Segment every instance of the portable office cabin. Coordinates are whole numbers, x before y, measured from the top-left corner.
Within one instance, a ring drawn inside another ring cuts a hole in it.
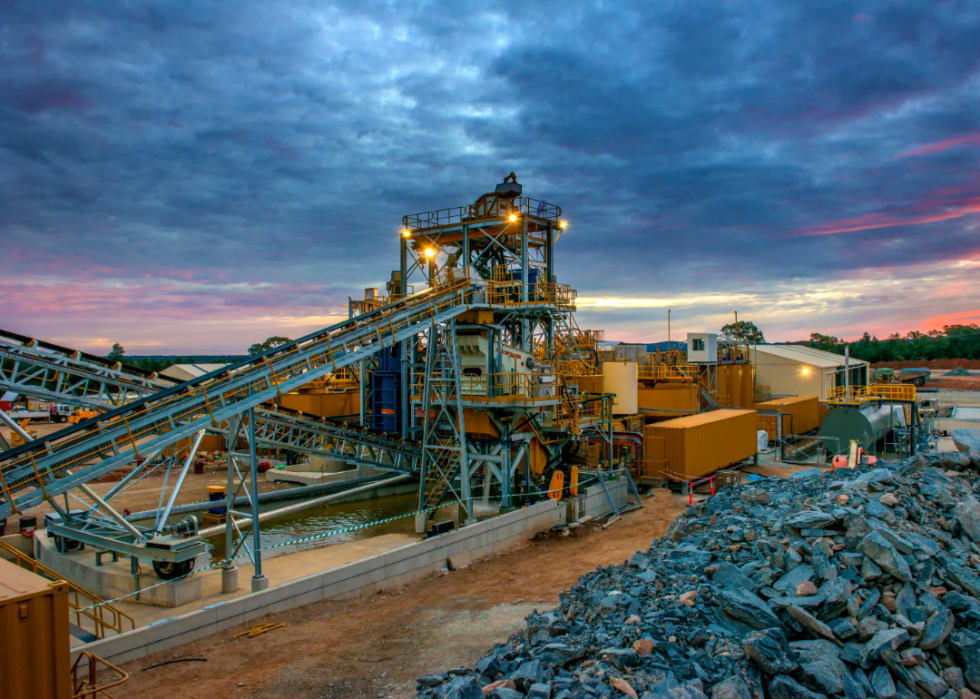
[[[800,345],[786,345],[760,344],[749,349],[749,359],[755,366],[757,387],[767,386],[774,398],[780,396],[815,396],[820,400],[827,400],[835,387],[845,385],[845,360],[844,356]],[[850,358],[850,386],[868,385],[869,367],[867,362]]]

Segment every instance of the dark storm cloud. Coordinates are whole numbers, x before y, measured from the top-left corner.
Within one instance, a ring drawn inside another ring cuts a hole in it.
[[[574,224],[560,246],[559,272],[586,296],[668,296],[679,287],[693,293],[747,288],[761,280],[824,280],[886,273],[909,264],[942,266],[977,254],[976,213],[980,209],[979,2],[948,2],[543,2],[516,6],[458,2],[236,3],[7,3],[0,8],[0,270],[8,283],[43,284],[94,300],[106,289],[125,288],[129,303],[112,309],[138,326],[163,297],[186,313],[238,313],[276,303],[283,316],[326,317],[360,287],[382,284],[397,260],[395,239],[402,214],[467,203],[515,169],[531,195],[560,203]],[[0,299],[3,316],[52,334],[61,310],[37,307]]]

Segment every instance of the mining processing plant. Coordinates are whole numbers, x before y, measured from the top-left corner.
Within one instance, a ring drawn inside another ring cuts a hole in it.
[[[855,383],[851,365],[824,372],[825,395],[783,395],[760,383],[757,349],[739,341],[721,342],[713,333],[690,333],[686,350],[606,343],[601,330],[581,329],[575,320],[576,292],[560,276],[554,251],[567,227],[559,206],[527,197],[513,174],[471,204],[405,216],[400,236],[400,260],[383,295],[373,288],[349,305],[349,320],[184,382],[9,331],[0,331],[0,394],[42,403],[53,419],[71,413],[70,425],[37,439],[14,404],[0,404],[0,418],[11,430],[10,444],[0,443],[0,520],[47,505],[37,537],[53,575],[69,576],[55,562],[86,555],[93,571],[107,558],[130,561],[134,589],[193,578],[196,562],[218,537],[224,541],[224,557],[207,568],[221,568],[223,593],[238,591],[235,560],[244,556],[253,565],[252,592],[262,592],[271,584],[262,571],[262,527],[279,518],[388,486],[417,490],[415,532],[431,537],[549,502],[569,502],[567,521],[579,516],[587,485],[598,497],[602,516],[618,516],[625,508],[641,506],[640,488],[670,485],[687,493],[737,476],[738,467],[765,458],[783,463],[846,466],[883,453],[906,456],[931,447],[937,413],[910,384]],[[204,452],[222,455],[228,480],[207,499],[177,504]],[[139,482],[159,484],[158,507],[140,513],[127,510],[126,494]],[[268,481],[300,483],[274,493],[259,493],[260,473],[284,455],[286,464],[265,474]],[[97,494],[90,483],[115,471],[122,475],[105,493]],[[151,561],[158,582],[140,581],[140,561]],[[338,465],[345,477],[325,479],[317,463]]]

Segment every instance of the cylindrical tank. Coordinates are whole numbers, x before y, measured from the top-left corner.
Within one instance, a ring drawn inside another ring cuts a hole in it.
[[[856,440],[859,446],[867,452],[874,451],[875,444],[886,437],[893,428],[905,426],[904,412],[900,406],[867,404],[859,408],[851,407],[840,407],[829,412],[820,427],[820,436],[831,438],[827,442],[828,449],[844,452],[849,448],[851,440]]]
[[[607,393],[612,393],[616,396],[613,409],[614,414],[633,414],[638,412],[638,366],[636,362],[603,362],[603,390]]]

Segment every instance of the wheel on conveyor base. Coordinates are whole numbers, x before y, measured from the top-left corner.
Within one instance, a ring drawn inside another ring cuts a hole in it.
[[[194,558],[183,562],[161,561],[153,561],[153,568],[158,577],[164,580],[172,580],[188,574],[194,569]]]

